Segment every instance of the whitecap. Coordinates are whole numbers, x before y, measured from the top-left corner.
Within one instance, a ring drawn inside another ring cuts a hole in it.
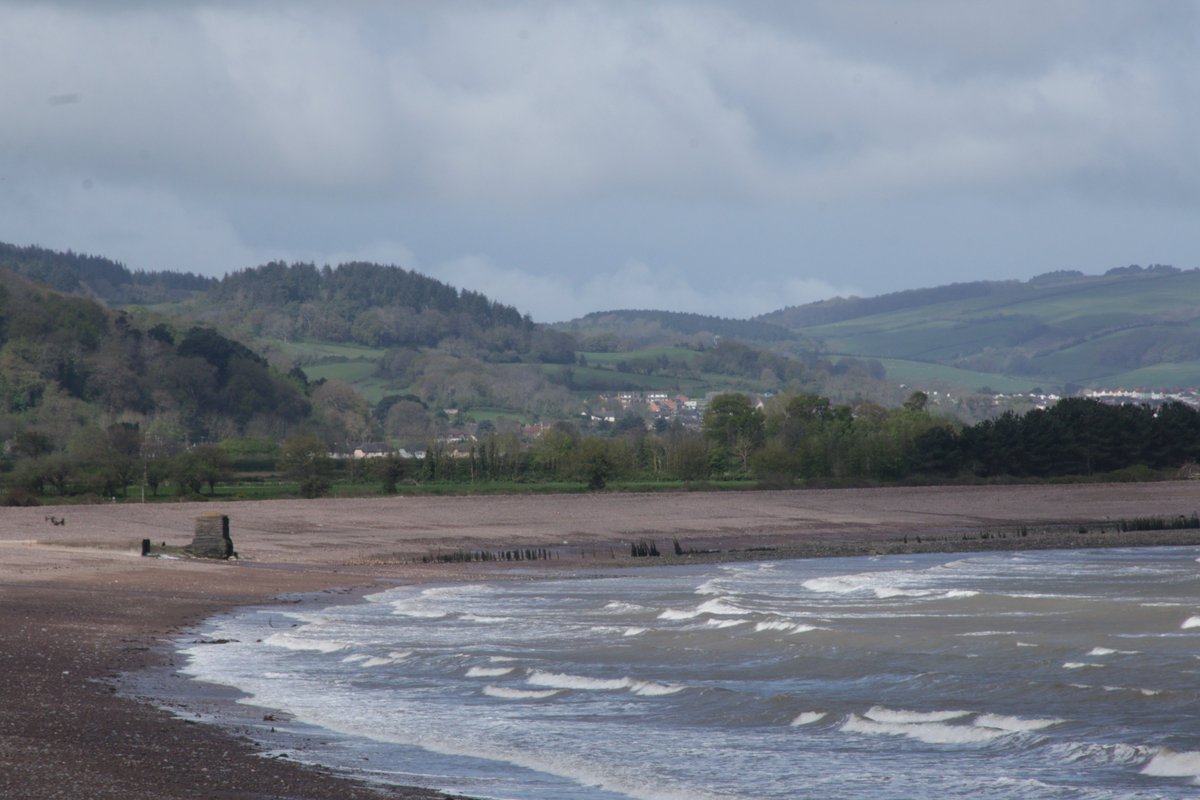
[[[525,690],[506,687],[500,687],[488,685],[483,688],[482,693],[495,698],[520,700],[527,699],[543,699],[555,696],[562,691],[558,689],[534,690]]]
[[[461,618],[463,621],[490,624],[497,624],[511,621],[513,617],[499,616],[493,616],[470,614],[464,614]]]
[[[638,636],[646,632],[647,628],[637,627],[632,627],[625,629],[621,635],[624,637],[631,637]]]
[[[1102,664],[1087,662],[1064,662],[1062,668],[1071,670],[1087,668],[1100,668],[1106,666]]]
[[[1154,696],[1161,694],[1162,690],[1116,686],[1106,686],[1102,687],[1104,691],[1109,692],[1125,691],[1126,692],[1135,692],[1147,697]]]
[[[532,685],[560,689],[582,690],[589,691],[611,691],[629,688],[632,682],[629,678],[608,679],[596,678],[559,673],[552,673],[540,671],[534,671],[527,677],[527,682]]]
[[[816,723],[823,719],[827,716],[827,712],[811,711],[801,713],[794,718],[790,724],[792,726],[802,726]]]
[[[1157,752],[1143,768],[1141,774],[1157,777],[1194,777],[1200,780],[1200,751],[1192,751],[1178,752],[1163,748]]]
[[[984,728],[967,725],[955,725],[942,722],[917,722],[911,723],[883,722],[852,715],[843,724],[841,728],[844,732],[908,737],[930,744],[972,744],[988,742],[1011,733],[1000,729]]]
[[[1015,631],[984,630],[986,631],[976,631],[959,634],[959,636],[966,637],[987,637],[1000,636],[1015,635],[1019,632]]]
[[[669,609],[662,612],[658,615],[658,619],[669,620],[682,620],[693,619],[703,614],[718,616],[742,616],[750,614],[749,610],[733,605],[734,599],[726,597],[719,597],[704,602],[693,610],[681,610]]]
[[[559,673],[552,673],[533,670],[526,680],[530,685],[560,690],[595,691],[610,691],[629,690],[635,694],[643,696],[656,696],[673,694],[683,690],[685,686],[661,684],[650,681],[637,680],[626,677],[614,679],[595,678]]]
[[[610,601],[604,607],[604,609],[620,613],[636,613],[648,610],[643,606],[620,601]]]
[[[1097,657],[1112,655],[1138,655],[1141,651],[1129,650],[1119,650],[1103,647],[1095,647],[1085,655]]]
[[[659,619],[672,621],[692,619],[700,615],[699,610],[687,611],[682,611],[669,609],[662,612],[658,615]]]
[[[818,593],[846,594],[865,590],[868,585],[869,576],[849,575],[824,578],[814,578],[802,582],[801,586],[809,591]]]
[[[383,657],[372,657],[361,663],[363,667],[372,667],[385,665],[394,663],[394,659]]]
[[[756,623],[755,628],[755,632],[774,631],[781,631],[791,634],[795,634],[818,630],[816,626],[800,623],[796,623],[780,620],[774,620]]]
[[[719,629],[733,627],[746,624],[749,621],[741,619],[709,619],[704,622],[707,626]]]
[[[912,598],[926,597],[935,593],[931,590],[918,590],[902,589],[894,587],[877,587],[873,591],[877,599],[889,599],[899,597],[914,597]]]
[[[1193,616],[1182,623],[1181,627],[1183,629],[1188,629],[1200,627],[1200,616]]]
[[[715,599],[707,601],[698,607],[698,612],[700,613],[724,616],[735,616],[746,615],[752,612],[748,610],[732,604],[735,602],[732,598],[724,597],[720,597]]]
[[[514,667],[498,667],[494,668],[482,667],[470,667],[465,674],[466,677],[499,677],[513,672]]]
[[[632,682],[630,688],[633,693],[642,696],[662,696],[674,694],[681,691],[686,687],[679,685],[671,685],[661,684],[648,681],[644,682]]]
[[[974,722],[976,726],[1012,732],[1035,731],[1063,723],[1067,720],[1057,718],[1035,719],[984,713],[977,716]]]
[[[351,663],[365,661],[371,657],[367,654],[352,654],[342,659],[342,663]]]
[[[945,594],[945,597],[950,599],[969,598],[974,597],[979,595],[979,591],[969,590],[951,590]]]
[[[905,724],[943,722],[967,716],[974,712],[959,710],[950,710],[925,712],[904,710],[889,709],[885,707],[876,705],[867,710],[863,716],[876,722]]]

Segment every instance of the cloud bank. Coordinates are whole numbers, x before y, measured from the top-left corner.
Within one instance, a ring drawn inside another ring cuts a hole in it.
[[[278,256],[321,261],[340,254],[392,252],[471,288],[524,295],[536,318],[623,305],[745,315],[855,287],[899,288],[993,267],[993,251],[1011,275],[1060,266],[1106,268],[1115,264],[1033,263],[1009,244],[1039,214],[1067,208],[1063,223],[1131,208],[1135,226],[1113,256],[1136,251],[1153,260],[1194,257],[1194,237],[1154,253],[1159,232],[1200,205],[1200,47],[1200,5],[1194,2],[875,2],[855,3],[598,2],[594,3],[26,3],[0,2],[0,239],[96,251],[144,268],[181,268],[216,274]],[[968,249],[940,244],[964,228],[979,232],[982,265],[963,263]],[[1083,245],[1067,254],[1086,261],[1097,252]],[[899,215],[906,224],[899,236],[885,233]],[[1086,240],[1086,230],[1071,226],[1062,234]]]

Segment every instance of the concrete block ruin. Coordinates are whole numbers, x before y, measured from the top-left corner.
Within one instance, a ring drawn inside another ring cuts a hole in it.
[[[229,532],[229,520],[228,516],[213,512],[207,512],[197,517],[193,541],[184,548],[184,552],[195,557],[226,559],[237,556]]]

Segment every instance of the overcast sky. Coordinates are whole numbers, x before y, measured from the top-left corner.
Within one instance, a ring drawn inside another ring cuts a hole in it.
[[[543,322],[614,308],[654,308],[741,317],[841,294],[867,295],[963,280],[1025,278],[1057,268],[1096,273],[1132,263],[1200,266],[1200,3],[1189,0],[856,0],[753,2],[232,2],[0,2],[0,240],[105,255],[136,269],[186,270],[215,275],[277,259],[335,264],[352,258],[398,264],[515,305]]]

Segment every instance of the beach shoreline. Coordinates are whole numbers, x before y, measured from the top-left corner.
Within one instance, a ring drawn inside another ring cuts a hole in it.
[[[381,789],[287,759],[261,757],[256,745],[235,728],[193,724],[184,708],[170,711],[118,692],[119,675],[175,669],[172,643],[208,619],[241,607],[295,602],[302,596],[333,603],[396,585],[559,576],[634,566],[752,558],[762,560],[876,553],[1200,544],[1196,529],[1121,534],[1118,520],[1192,514],[1200,504],[1200,485],[1179,481],[1151,484],[977,487],[668,494],[407,498],[146,505],[107,505],[3,510],[0,514],[0,661],[7,679],[0,690],[5,714],[0,721],[0,795],[34,799],[66,796],[188,798],[379,798]],[[229,515],[239,562],[140,558],[140,540],[186,545],[196,517],[210,510]],[[439,553],[508,552],[542,550],[555,555],[535,562],[429,563]],[[666,556],[632,559],[630,545],[651,538]],[[420,789],[390,788],[381,796],[425,800],[445,795]],[[48,516],[66,520],[66,525],[47,525]],[[678,540],[685,555],[672,555]]]

